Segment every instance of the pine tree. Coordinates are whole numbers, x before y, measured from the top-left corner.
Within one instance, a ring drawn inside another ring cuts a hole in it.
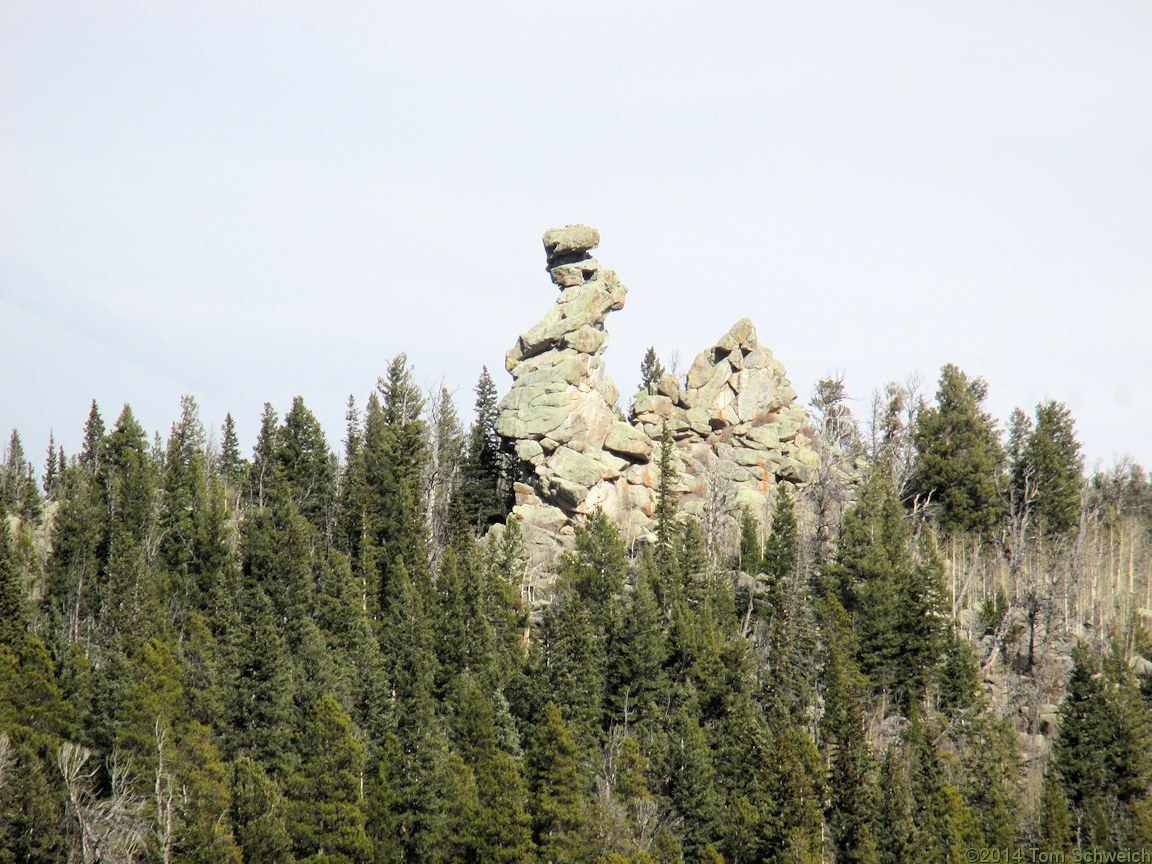
[[[298,861],[330,864],[366,861],[371,853],[371,845],[365,830],[365,820],[360,799],[360,781],[365,755],[365,745],[354,736],[351,720],[334,698],[325,695],[312,708],[308,719],[298,738],[299,768],[291,784],[289,828]]]
[[[298,511],[311,525],[320,537],[327,536],[330,518],[335,506],[335,473],[325,436],[317,419],[304,403],[302,397],[296,396],[277,433],[274,455],[281,476],[291,489],[290,495]]]
[[[916,821],[921,830],[920,834],[922,849],[932,860],[958,862],[965,860],[964,853],[982,845],[978,827],[968,806],[955,785],[951,782],[946,769],[946,755],[941,752],[941,734],[933,722],[926,721],[917,710],[913,710],[905,735],[908,748],[913,793],[917,806]]]
[[[249,586],[244,593],[239,625],[229,638],[228,736],[231,740],[231,751],[249,755],[278,776],[283,776],[292,763],[291,744],[292,701],[294,692],[292,671],[288,662],[289,651],[276,620],[271,603],[260,586]]]
[[[959,778],[955,781],[964,802],[971,813],[975,834],[982,838],[982,845],[988,848],[1009,849],[1015,846],[1018,832],[1017,813],[1019,804],[1017,788],[1020,765],[1016,733],[1011,724],[988,713],[979,713],[967,720],[960,762]]]
[[[48,500],[55,500],[59,477],[62,467],[57,457],[57,447],[54,436],[54,431],[50,429],[49,442],[44,467],[42,486],[44,493]]]
[[[0,475],[0,513],[6,510],[18,515],[23,519],[34,522],[39,521],[41,506],[40,494],[34,478],[34,467],[26,460],[19,433],[13,428]]]
[[[1002,455],[994,422],[981,406],[987,392],[987,384],[981,379],[971,380],[954,365],[948,364],[942,368],[935,406],[926,408],[919,413],[914,433],[918,457],[911,484],[913,497],[922,504],[932,502],[938,509],[938,524],[946,531],[966,531],[987,534],[996,528],[1002,512],[997,480]]]
[[[104,475],[105,501],[112,522],[127,533],[135,542],[143,544],[154,521],[154,504],[156,488],[156,469],[149,454],[145,431],[136,419],[130,406],[126,404],[113,429],[103,446],[106,471]]]
[[[445,815],[445,833],[443,845],[436,850],[443,860],[455,862],[479,861],[480,806],[475,774],[457,753],[450,753],[447,758],[444,775],[445,783],[442,792]]]
[[[390,364],[387,377],[380,380],[378,390],[382,401],[370,399],[367,407],[363,450],[362,529],[367,536],[359,541],[375,550],[374,558],[379,571],[376,584],[381,609],[386,611],[388,599],[394,593],[389,585],[396,565],[402,562],[410,579],[424,591],[430,582],[423,489],[428,453],[425,425],[420,417],[424,402],[419,390],[412,382],[406,356],[400,353]]]
[[[983,690],[979,676],[979,669],[971,642],[954,631],[944,638],[944,658],[938,671],[938,706],[940,711],[949,717],[958,717],[972,713],[983,706]]]
[[[247,757],[241,757],[234,762],[230,771],[231,795],[231,819],[245,862],[260,862],[264,864],[293,864],[294,859],[291,853],[291,843],[285,819],[285,807],[279,787],[270,779],[259,763]]]
[[[88,418],[85,424],[83,432],[83,443],[79,461],[92,473],[99,473],[102,467],[103,451],[105,440],[105,426],[96,401],[93,400]]]
[[[463,456],[464,434],[451,395],[443,386],[430,406],[430,412],[432,438],[427,474],[425,507],[428,515],[432,557],[434,563],[438,561],[453,534],[454,502],[460,482],[461,466]]]
[[[618,529],[602,510],[595,510],[584,524],[576,529],[574,552],[565,556],[559,564],[560,573],[579,600],[586,605],[598,627],[604,628],[610,607],[623,590],[628,570],[627,551]]]
[[[508,510],[507,502],[508,470],[507,460],[501,449],[501,439],[495,428],[498,415],[496,388],[486,367],[483,368],[475,389],[474,420],[469,432],[467,446],[461,466],[461,480],[456,502],[463,520],[476,531],[503,519]]]
[[[1067,797],[1064,792],[1062,784],[1056,772],[1050,770],[1045,773],[1040,803],[1039,845],[1045,852],[1066,854],[1072,851],[1073,831],[1072,818]]]
[[[431,860],[445,837],[444,808],[438,792],[445,781],[447,743],[433,693],[437,673],[434,643],[425,595],[409,576],[401,559],[391,569],[390,595],[383,604],[385,615],[381,632],[382,658],[390,687],[394,746],[387,755],[384,770],[389,780],[389,793],[403,853],[410,860]]]
[[[54,755],[55,744],[44,737],[26,728],[19,726],[0,732],[0,861],[45,864],[68,860],[68,852],[61,826],[63,819],[62,791],[56,781],[57,771]]]
[[[1080,491],[1083,462],[1074,428],[1074,421],[1069,410],[1063,403],[1050,401],[1037,406],[1035,427],[1028,439],[1016,472],[1029,478],[1035,489],[1032,504],[1039,525],[1046,534],[1055,535],[1065,533],[1078,527],[1080,519]]]
[[[824,778],[819,753],[807,732],[797,724],[788,724],[775,732],[768,754],[769,772],[766,804],[771,808],[767,824],[770,830],[767,847],[784,850],[786,860],[804,864],[820,864],[822,857]]]
[[[236,840],[231,823],[231,793],[226,765],[208,727],[198,722],[191,722],[180,732],[176,771],[179,785],[176,810],[178,829],[173,846],[173,860],[192,862],[196,864],[241,864],[242,851]]]
[[[837,862],[874,862],[879,861],[874,824],[875,788],[872,773],[872,756],[866,737],[863,715],[864,680],[853,659],[853,640],[846,613],[834,596],[829,596],[824,602],[823,623],[828,642],[825,677],[825,712],[821,722],[821,731],[829,765],[827,821]]]
[[[221,448],[219,464],[219,473],[230,487],[238,487],[242,481],[245,465],[240,449],[233,418],[231,414],[227,413],[221,429]]]
[[[572,732],[586,749],[598,741],[603,707],[602,703],[605,686],[605,650],[603,634],[596,626],[588,605],[575,593],[557,596],[546,611],[541,631],[542,658],[547,692],[565,708]]]
[[[906,755],[901,747],[894,745],[889,748],[881,765],[878,786],[877,832],[879,860],[882,864],[903,864],[916,858],[916,853],[920,843],[919,832],[915,822],[915,803],[913,799]]]
[[[763,655],[762,695],[770,717],[791,715],[796,722],[801,722],[814,695],[816,622],[809,589],[809,579],[799,568],[799,540],[793,500],[786,490],[781,489],[774,510],[771,529],[763,554],[765,578],[759,616],[762,620],[756,639]]]
[[[37,637],[28,635],[16,651],[7,645],[0,644],[0,730],[22,727],[35,733],[45,739],[54,740],[71,736],[74,731],[71,722],[73,711],[65,701],[56,676],[56,667],[45,645]]]
[[[630,602],[613,618],[607,641],[606,678],[606,699],[610,720],[628,725],[642,720],[655,713],[668,684],[664,668],[668,652],[663,617],[648,575],[642,572],[636,575]]]
[[[548,702],[528,755],[534,833],[541,860],[564,864],[589,860],[589,820],[588,803],[584,795],[579,770],[580,755],[576,742],[555,703]]]
[[[771,583],[780,584],[793,574],[797,565],[799,553],[798,530],[793,499],[786,489],[781,488],[776,499],[769,535],[765,542],[762,557],[762,568]]]
[[[930,532],[922,537],[919,560],[914,561],[910,551],[910,533],[902,508],[887,477],[875,473],[862,488],[856,505],[845,519],[835,562],[826,568],[825,577],[845,600],[848,611],[853,614],[859,636],[861,668],[876,686],[893,690],[905,707],[917,698],[941,657],[945,620],[940,607],[940,581],[943,565],[935,551]]]
[[[265,507],[248,514],[242,526],[243,574],[246,586],[259,586],[271,601],[276,619],[293,650],[298,647],[306,624],[311,618],[314,600],[313,552],[316,539],[314,528],[299,514],[294,501],[288,495],[288,487],[283,483],[275,485],[267,494]]]
[[[154,636],[165,636],[170,628],[170,620],[164,604],[167,588],[155,570],[149,566],[146,551],[141,541],[117,522],[114,526],[99,595],[100,599],[99,626],[105,633],[114,634],[122,640],[125,646],[137,645]]]
[[[528,796],[522,776],[515,762],[509,754],[501,750],[495,750],[486,758],[480,760],[476,768],[477,782],[480,806],[479,860],[506,864],[522,864],[534,860],[534,848],[532,840],[532,821],[527,809]]]
[[[7,520],[4,516],[0,514],[0,645],[6,645],[18,649],[24,640],[30,619],[27,598],[22,576],[17,566]]]
[[[737,567],[742,573],[755,574],[761,572],[763,552],[759,534],[759,527],[755,517],[746,509],[741,512],[739,549]]]
[[[279,481],[279,464],[276,457],[279,417],[272,404],[265,402],[262,410],[260,428],[254,450],[249,479],[248,498],[259,508],[264,508],[267,494]]]
[[[1060,709],[1061,719],[1058,736],[1054,744],[1054,770],[1070,806],[1080,820],[1097,797],[1106,794],[1112,779],[1108,763],[1108,755],[1114,732],[1113,721],[1107,714],[1107,701],[1099,661],[1083,645],[1077,647],[1073,655],[1074,665]]]
[[[687,860],[694,860],[707,847],[718,839],[722,820],[721,800],[715,785],[715,772],[708,743],[696,717],[683,708],[673,719],[669,747],[670,775],[668,793],[670,804],[684,821],[679,833]]]
[[[676,568],[674,560],[675,556],[674,542],[677,507],[677,497],[675,486],[678,474],[675,461],[674,444],[670,430],[665,422],[662,428],[658,444],[657,455],[658,482],[654,517],[656,524],[656,559],[661,578],[668,579]]]
[[[656,354],[654,347],[649,346],[645,353],[641,363],[641,379],[638,391],[644,393],[654,392],[655,387],[666,373]]]

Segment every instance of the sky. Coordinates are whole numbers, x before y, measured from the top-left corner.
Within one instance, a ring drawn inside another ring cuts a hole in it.
[[[626,308],[609,317],[608,369],[625,395],[634,391],[646,346],[683,370],[738,319],[749,315],[806,402],[818,378],[842,375],[858,416],[867,417],[874,388],[917,375],[929,396],[945,362],[988,381],[987,410],[1004,425],[1011,410],[1054,398],[1070,406],[1090,470],[1126,456],[1152,467],[1152,3],[1129,2],[785,3],[514,2],[69,2],[0,0],[0,433],[17,427],[31,458],[40,463],[50,432],[72,454],[94,398],[109,425],[127,402],[148,431],[167,435],[185,393],[195,396],[210,430],[232,413],[244,448],[252,446],[265,401],[282,413],[301,395],[339,450],[348,394],[362,404],[394,354],[406,351],[421,385],[448,388],[467,418],[482,365],[505,393],[504,351],[555,302],[539,238],[548,227],[584,222],[602,231],[597,257],[630,287]]]

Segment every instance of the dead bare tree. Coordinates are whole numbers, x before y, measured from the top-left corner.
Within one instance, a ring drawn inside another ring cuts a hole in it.
[[[161,718],[157,717],[154,727],[156,741],[157,757],[153,795],[156,813],[155,818],[155,830],[163,864],[170,864],[174,839],[173,779],[166,770],[167,730],[161,723]]]
[[[429,440],[429,458],[425,469],[424,484],[425,511],[430,539],[430,563],[436,568],[443,550],[447,544],[451,515],[450,510],[452,498],[459,480],[459,472],[464,436],[451,393],[441,380],[437,385],[426,388],[425,413]]]
[[[11,767],[13,760],[9,735],[6,733],[0,733],[0,791],[4,788],[6,776]]]
[[[918,375],[912,374],[902,383],[894,381],[887,383],[882,391],[874,390],[868,426],[869,436],[869,457],[875,466],[882,467],[888,472],[894,488],[903,500],[906,496],[915,468],[915,451],[914,430],[925,401],[920,393],[922,383]]]
[[[705,497],[701,523],[706,553],[710,564],[715,565],[718,561],[721,550],[726,550],[732,548],[739,516],[732,479],[710,464],[703,473],[705,488]]]
[[[109,766],[111,794],[108,798],[98,799],[94,791],[96,768],[89,766],[91,751],[79,744],[64,742],[57,754],[57,765],[62,775],[66,793],[66,809],[70,839],[69,864],[131,864],[145,844],[144,801],[132,791],[127,768],[114,758]]]
[[[847,403],[848,399],[842,375],[823,379],[817,383],[810,406],[819,435],[815,443],[820,457],[820,462],[814,480],[805,490],[814,510],[815,524],[810,558],[818,565],[829,559],[842,521],[845,509],[851,497],[851,487],[857,474],[856,463],[865,453],[855,420]]]

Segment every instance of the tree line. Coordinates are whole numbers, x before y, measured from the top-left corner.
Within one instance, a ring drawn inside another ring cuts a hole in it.
[[[485,370],[476,388],[475,421],[465,430],[448,392],[422,393],[403,354],[396,356],[362,407],[349,398],[342,454],[334,453],[315,417],[299,397],[282,416],[266,404],[251,457],[244,456],[230,416],[213,446],[191,397],[165,439],[150,439],[126,405],[110,428],[93,403],[80,452],[68,458],[52,440],[39,481],[14,432],[0,474],[5,521],[0,536],[0,862],[448,862],[958,861],[977,849],[1137,849],[1152,846],[1152,695],[1136,674],[1152,649],[1140,620],[1127,620],[1073,649],[1053,747],[1037,763],[986,684],[987,632],[1029,611],[1016,582],[990,594],[967,629],[958,619],[950,543],[982,544],[1026,575],[1031,559],[1084,534],[1087,510],[1152,524],[1152,496],[1143,470],[1086,480],[1070,413],[1056,402],[1013,415],[1005,437],[982,408],[986,385],[946,366],[932,403],[895,384],[879,395],[869,423],[856,423],[839,382],[820,382],[813,408],[824,462],[808,487],[782,487],[766,525],[737,513],[730,548],[706,544],[700,523],[676,510],[668,435],[660,444],[656,538],[642,547],[627,546],[613,522],[594,513],[558,564],[551,600],[538,616],[525,605],[526,554],[514,518],[496,542],[485,531],[508,516],[512,469],[494,430],[497,391]]]

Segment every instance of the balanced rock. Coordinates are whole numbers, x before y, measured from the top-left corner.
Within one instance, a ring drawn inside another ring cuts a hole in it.
[[[740,319],[709,348],[697,355],[683,382],[665,374],[651,390],[636,394],[627,421],[616,407],[619,392],[607,374],[602,355],[608,346],[605,317],[624,306],[627,289],[615,274],[587,254],[600,243],[599,232],[585,225],[571,225],[544,233],[548,269],[561,294],[542,320],[519,337],[505,357],[513,386],[500,403],[496,429],[517,457],[516,503],[509,518],[521,524],[533,571],[543,574],[545,583],[559,552],[573,547],[575,526],[598,508],[616,522],[628,542],[652,542],[662,441],[666,429],[673,443],[669,458],[677,473],[672,485],[680,511],[703,518],[733,539],[743,510],[764,522],[768,519],[780,484],[798,486],[809,482],[820,463],[813,445],[815,435],[782,366],[759,340],[751,320]]]
[[[554,283],[562,290],[583,284],[594,279],[599,269],[599,264],[588,252],[599,244],[600,237],[597,229],[582,225],[570,225],[563,228],[551,229],[544,234],[543,240],[547,261],[546,266]]]

